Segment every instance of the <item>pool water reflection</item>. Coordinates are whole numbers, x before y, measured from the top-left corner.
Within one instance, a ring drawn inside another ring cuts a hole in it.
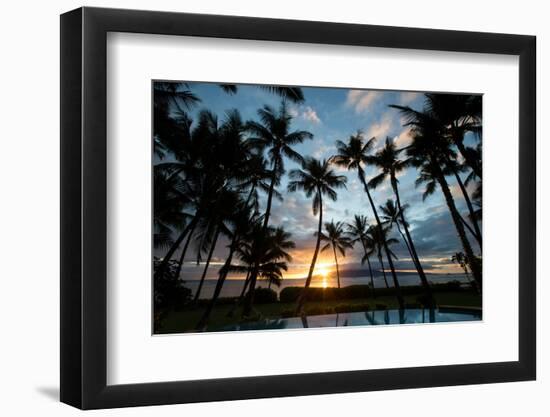
[[[441,308],[439,309],[417,309],[395,310],[375,310],[364,312],[343,313],[279,319],[268,319],[260,321],[244,323],[218,328],[209,328],[208,331],[266,330],[277,329],[316,328],[379,325],[434,323],[472,321],[478,321],[482,319],[481,310],[469,309]]]

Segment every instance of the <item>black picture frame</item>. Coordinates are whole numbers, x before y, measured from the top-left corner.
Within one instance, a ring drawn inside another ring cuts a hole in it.
[[[61,364],[61,401],[81,409],[90,409],[321,394],[533,380],[536,376],[536,126],[536,38],[531,36],[302,21],[95,8],[84,7],[61,15]],[[519,56],[519,327],[519,361],[507,362],[334,372],[118,385],[109,386],[106,382],[107,368],[106,254],[107,237],[106,48],[107,32],[122,32],[328,44],[514,55]]]

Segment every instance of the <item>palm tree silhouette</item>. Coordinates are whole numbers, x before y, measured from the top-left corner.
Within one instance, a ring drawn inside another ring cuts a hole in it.
[[[333,220],[329,223],[325,223],[324,225],[326,233],[321,232],[320,239],[327,242],[321,249],[322,252],[332,247],[335,262],[337,277],[338,288],[341,288],[339,268],[338,260],[336,250],[338,250],[344,258],[345,256],[345,250],[353,248],[353,245],[350,238],[345,234],[343,222],[336,222],[335,224]]]
[[[278,111],[267,105],[257,111],[261,123],[254,121],[247,122],[246,128],[251,136],[247,142],[252,146],[262,151],[266,150],[271,162],[271,180],[267,195],[266,209],[263,218],[263,229],[267,231],[271,210],[273,197],[276,193],[275,187],[279,185],[281,177],[285,172],[284,163],[284,156],[297,162],[303,162],[303,157],[292,147],[314,136],[308,131],[290,131],[292,117],[289,112],[285,101],[283,99]],[[248,293],[243,314],[247,314],[251,311],[254,292],[257,279],[259,265],[254,264],[251,269],[248,287]]]
[[[411,162],[407,159],[399,159],[399,153],[402,151],[397,149],[393,141],[388,136],[385,141],[385,145],[372,159],[372,163],[376,165],[382,172],[369,181],[369,187],[376,188],[388,177],[397,201],[397,209],[396,213],[399,217],[405,233],[404,240],[409,251],[412,259],[421,281],[423,287],[429,300],[433,302],[433,296],[430,286],[423,269],[412,238],[410,234],[408,224],[404,215],[404,209],[400,198],[397,175],[405,169]],[[400,233],[399,221],[396,224]],[[391,222],[390,226],[395,223]]]
[[[465,231],[464,222],[458,210],[446,179],[446,176],[451,174],[447,161],[455,158],[454,152],[450,149],[448,141],[439,135],[440,128],[436,120],[423,113],[415,123],[412,143],[407,149],[407,155],[412,158],[412,163],[418,168],[420,173],[416,181],[416,186],[426,182],[426,187],[423,195],[424,199],[435,192],[437,185],[441,189],[448,207],[469,265],[477,285],[481,289],[482,280],[480,260],[475,256]]]
[[[288,111],[285,101],[282,101],[278,112],[269,106],[265,106],[257,112],[261,123],[253,121],[248,122],[246,127],[251,136],[249,141],[252,145],[257,147],[262,150],[266,150],[271,162],[271,182],[268,190],[266,208],[264,216],[264,229],[269,223],[273,196],[275,188],[284,172],[284,156],[299,163],[303,162],[303,157],[293,149],[293,146],[301,143],[307,139],[312,139],[313,135],[307,131],[290,131],[292,117]]]
[[[365,142],[362,132],[358,131],[356,135],[352,135],[346,144],[339,140],[336,142],[338,154],[331,158],[331,162],[339,166],[345,167],[349,170],[357,170],[359,178],[363,186],[366,193],[378,227],[382,228],[381,222],[379,217],[365,177],[364,166],[373,162],[369,153],[375,141],[375,137]],[[387,244],[383,243],[386,256],[391,271],[396,294],[400,308],[404,308],[404,300],[402,296],[401,290],[389,249]]]
[[[398,209],[394,200],[388,199],[385,204],[379,207],[381,213],[382,223],[384,226],[388,226],[390,230],[395,225],[401,237],[416,268],[416,262],[411,250],[410,246],[401,228],[402,221],[400,217],[400,210]],[[407,203],[403,206],[403,210],[406,210],[408,207]]]
[[[224,284],[232,266],[234,256],[245,243],[247,238],[250,234],[254,226],[259,224],[260,219],[251,213],[251,207],[247,203],[241,201],[235,205],[230,216],[228,216],[228,220],[231,225],[229,229],[229,234],[231,241],[228,247],[229,252],[224,264],[220,269],[218,273],[218,279],[211,299],[196,328],[201,331],[206,327],[211,313],[216,304],[222,290]]]
[[[381,269],[383,276],[385,282],[386,288],[390,288],[388,283],[384,265],[382,253],[384,249],[388,251],[390,258],[397,259],[397,257],[393,251],[390,248],[391,245],[398,243],[397,239],[393,238],[388,238],[388,231],[389,229],[382,226],[373,225],[367,230],[368,235],[373,243],[372,249],[368,253],[370,256],[376,249],[377,256],[381,265]],[[400,306],[400,310],[405,307]]]
[[[277,277],[282,280],[282,271],[287,271],[287,263],[293,259],[287,251],[295,247],[294,242],[290,240],[291,234],[280,228],[269,227],[265,230],[262,224],[257,223],[237,250],[242,265],[233,265],[229,267],[229,271],[244,273],[250,272],[250,283],[243,310],[243,317],[247,317],[251,315],[254,299],[255,281],[259,278]]]
[[[466,132],[474,132],[479,138],[481,134],[481,122],[482,104],[480,95],[474,95],[430,93],[425,93],[425,107],[423,113],[429,113],[431,117],[440,125],[441,129],[440,134],[453,143],[458,149],[465,161],[470,167],[478,178],[482,178],[481,160],[475,157],[470,148],[464,146],[464,137]],[[391,105],[389,106],[400,110],[403,115],[408,119],[408,125],[414,125],[419,118],[422,118],[421,112],[416,111],[407,106]]]
[[[456,263],[461,266],[465,273],[466,277],[468,280],[472,288],[474,288],[479,294],[479,290],[474,280],[471,279],[470,274],[468,270],[468,265],[466,259],[466,257],[463,252],[457,252],[452,255],[451,260],[454,263]]]
[[[374,244],[368,232],[369,228],[370,227],[366,216],[356,214],[354,217],[353,222],[347,224],[347,232],[351,238],[351,243],[360,242],[364,252],[362,259],[362,265],[366,261],[368,266],[370,277],[371,285],[373,293],[373,297],[376,298],[374,279],[371,265],[369,257],[373,252]]]
[[[323,196],[325,195],[333,201],[337,201],[337,193],[334,188],[346,188],[347,177],[336,175],[326,160],[321,161],[313,158],[306,158],[301,169],[295,169],[289,172],[288,192],[295,192],[298,190],[303,190],[306,196],[313,199],[312,204],[312,210],[314,215],[319,214],[319,219],[316,244],[304,289],[301,293],[297,301],[296,313],[300,315],[303,313],[303,306],[307,299],[307,293],[310,286],[312,277],[319,251],[322,231],[323,219]]]

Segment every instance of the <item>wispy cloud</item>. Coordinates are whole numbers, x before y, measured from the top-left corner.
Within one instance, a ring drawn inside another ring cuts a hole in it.
[[[399,135],[394,138],[394,142],[397,148],[399,149],[407,146],[411,144],[412,138],[411,132],[412,134],[412,132],[410,128],[405,128]]]
[[[301,117],[306,120],[312,122],[316,124],[320,124],[322,120],[318,117],[317,112],[313,109],[311,107],[307,106],[302,113]]]
[[[378,141],[379,144],[382,143],[386,136],[390,131],[392,127],[392,118],[389,113],[385,113],[382,117],[378,122],[373,122],[369,127],[366,133],[367,138],[375,137]]]
[[[298,118],[311,123],[316,124],[321,124],[322,122],[316,111],[313,107],[309,106],[302,106],[298,107],[292,106],[288,110],[290,116],[296,119]]]
[[[357,113],[361,113],[369,109],[370,106],[377,100],[382,97],[382,93],[378,91],[354,90],[350,90],[347,95],[346,105],[354,108]]]

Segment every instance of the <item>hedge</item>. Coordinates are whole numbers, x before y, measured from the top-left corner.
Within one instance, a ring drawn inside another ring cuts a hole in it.
[[[374,295],[371,287],[367,285],[352,285],[341,288],[331,288],[310,287],[308,291],[308,301],[327,301],[344,300],[368,298]],[[468,290],[462,287],[460,282],[456,281],[451,281],[447,283],[431,284],[432,292],[459,292]],[[292,303],[296,301],[303,290],[303,287],[286,287],[280,293],[279,298],[282,303]],[[420,296],[424,293],[424,288],[420,285],[416,286],[401,286],[402,295],[416,295]],[[395,289],[391,287],[389,288],[376,288],[375,291],[376,296],[395,296]],[[421,296],[416,302],[421,302]]]

